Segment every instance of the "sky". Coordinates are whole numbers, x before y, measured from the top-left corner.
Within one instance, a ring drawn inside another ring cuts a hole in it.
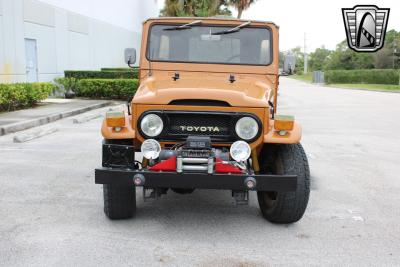
[[[329,49],[334,49],[338,43],[346,39],[346,35],[343,21],[341,8],[351,8],[356,5],[370,5],[368,4],[376,5],[381,8],[391,8],[390,12],[387,30],[394,29],[400,32],[400,0],[381,0],[377,1],[359,0],[302,0],[298,1],[292,0],[256,0],[258,1],[242,14],[242,19],[249,19],[271,21],[280,26],[280,50],[285,51],[298,46],[304,47],[304,33],[306,37],[307,52],[312,52],[317,48],[323,46]],[[159,7],[162,8],[164,4],[164,0],[158,0]],[[235,16],[236,11],[232,10]]]

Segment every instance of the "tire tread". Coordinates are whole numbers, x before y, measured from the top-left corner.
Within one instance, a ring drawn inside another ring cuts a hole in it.
[[[104,209],[104,213],[108,216],[107,217],[113,220],[120,219],[124,219],[131,218],[135,215],[136,209],[136,200],[135,187],[123,186],[119,185],[103,184]]]
[[[263,217],[268,220],[274,223],[292,223],[301,219],[305,212],[308,203],[310,191],[310,170],[306,154],[301,144],[295,144],[291,145],[278,145],[276,151],[275,160],[281,160],[284,174],[293,174],[298,176],[297,183],[297,190],[293,192],[280,192],[279,191],[276,206],[267,211],[265,205],[262,204],[263,198],[263,192],[258,192],[258,199]]]

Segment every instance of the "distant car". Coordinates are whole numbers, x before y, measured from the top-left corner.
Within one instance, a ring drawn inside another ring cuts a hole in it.
[[[280,76],[289,76],[289,74],[283,71],[281,73],[280,71]]]
[[[129,112],[109,111],[106,115],[101,131],[104,138],[102,167],[95,170],[95,182],[103,185],[105,214],[112,219],[124,219],[134,216],[136,209],[135,187],[143,187],[144,199],[159,197],[170,189],[176,193],[187,194],[197,189],[209,189],[230,190],[237,204],[248,204],[250,191],[257,191],[259,206],[264,217],[273,223],[292,223],[301,219],[307,207],[310,191],[310,177],[307,157],[300,143],[302,132],[294,117],[277,114],[279,76],[278,71],[278,27],[271,22],[249,21],[209,18],[155,18],[144,22],[139,73],[140,85],[129,106]],[[129,66],[135,63],[136,56],[135,49],[126,49],[125,59]]]

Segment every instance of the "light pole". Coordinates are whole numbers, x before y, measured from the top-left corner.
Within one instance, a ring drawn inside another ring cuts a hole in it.
[[[304,74],[307,74],[308,70],[308,63],[307,50],[306,37],[306,33],[304,33]]]

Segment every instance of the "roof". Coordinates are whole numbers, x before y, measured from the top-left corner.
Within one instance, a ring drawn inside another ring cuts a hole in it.
[[[150,18],[145,21],[145,22],[149,21],[153,21],[172,20],[207,20],[226,21],[243,22],[247,22],[250,21],[256,23],[271,24],[278,28],[279,28],[279,26],[273,22],[269,21],[253,20],[238,19],[229,17],[158,17],[154,18]]]

